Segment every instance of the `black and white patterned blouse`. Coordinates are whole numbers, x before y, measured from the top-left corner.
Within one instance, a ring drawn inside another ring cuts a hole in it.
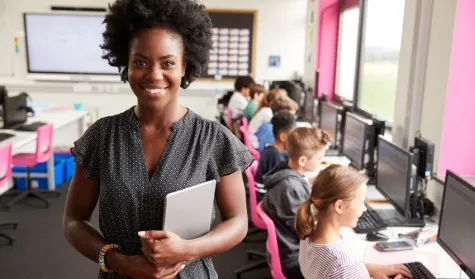
[[[85,169],[85,176],[90,179],[98,179],[100,184],[99,207],[99,217],[100,229],[106,242],[119,244],[124,254],[133,255],[141,253],[141,241],[136,232],[146,230],[161,230],[164,208],[164,198],[169,193],[214,179],[219,182],[221,176],[228,175],[238,170],[244,171],[253,161],[246,147],[230,132],[221,124],[203,118],[189,110],[186,116],[172,125],[172,130],[155,171],[150,180],[147,172],[139,129],[139,123],[132,108],[120,114],[103,118],[94,123],[78,141],[72,149],[76,162]],[[218,278],[210,258],[206,257],[188,264],[179,274],[179,279]],[[116,273],[104,273],[100,271],[99,278],[130,278]]]

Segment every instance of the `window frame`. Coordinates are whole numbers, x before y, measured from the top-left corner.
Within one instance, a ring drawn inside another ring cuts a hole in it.
[[[360,9],[359,16],[358,28],[356,57],[355,66],[356,67],[355,72],[355,77],[357,77],[359,73],[357,71],[359,67],[361,38],[360,32],[361,20],[362,16],[361,12],[362,4],[365,0],[339,0],[338,5],[339,5],[338,22],[339,27],[338,28],[337,36],[338,40],[337,47],[340,48],[340,37],[339,39],[340,31],[340,22],[342,13],[347,10],[357,7]],[[335,75],[334,84],[334,92],[332,101],[338,105],[343,105],[343,102],[348,102],[352,103],[352,107],[355,108],[354,99],[356,94],[358,90],[356,90],[354,86],[353,91],[353,100],[348,100],[340,96],[335,89],[336,89],[337,80],[338,60],[338,49],[337,50],[337,55],[335,55],[335,67],[334,72],[335,70],[334,77]],[[356,83],[357,78],[355,78]]]

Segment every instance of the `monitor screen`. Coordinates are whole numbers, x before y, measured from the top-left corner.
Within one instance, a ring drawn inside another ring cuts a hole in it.
[[[103,52],[100,46],[103,42],[102,33],[105,29],[105,25],[102,23],[104,19],[104,15],[45,14],[35,13],[24,13],[24,21],[28,67],[29,73],[83,74],[118,74],[118,68],[110,66],[107,60],[101,58]]]
[[[356,167],[360,169],[364,168],[365,142],[366,144],[366,127],[367,125],[362,119],[351,113],[346,113],[345,128],[344,127],[343,145],[342,152],[344,156],[348,157]]]
[[[412,165],[412,154],[388,141],[381,136],[378,137],[378,156],[376,186],[378,190],[386,196],[393,205],[401,214],[405,215],[408,203],[408,194],[410,190],[410,186]]]
[[[337,134],[338,112],[338,108],[335,106],[327,102],[322,102],[321,109],[320,120],[321,118],[320,128],[329,134],[330,137],[333,145],[336,141]]]
[[[303,110],[303,114],[305,121],[313,122],[314,118],[313,116],[314,104],[314,99],[315,99],[313,94],[310,90],[305,93],[305,97]]]
[[[24,123],[27,121],[27,109],[26,111],[27,103],[27,99],[26,95],[18,95],[14,96],[5,98],[4,111],[4,128],[11,128],[16,125]]]
[[[474,186],[465,181],[450,171],[447,171],[444,193],[440,213],[438,239],[439,243],[470,278],[475,278],[475,239],[474,235],[475,231],[475,190]]]

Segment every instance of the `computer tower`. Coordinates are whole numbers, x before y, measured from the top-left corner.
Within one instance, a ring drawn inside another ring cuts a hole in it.
[[[432,178],[433,172],[434,157],[435,147],[433,143],[426,139],[421,137],[415,137],[414,148],[419,150],[419,162],[418,167],[419,171],[419,176],[422,178],[428,178],[428,179]]]

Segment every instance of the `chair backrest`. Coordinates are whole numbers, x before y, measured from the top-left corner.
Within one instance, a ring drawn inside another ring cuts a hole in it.
[[[257,212],[257,198],[255,181],[251,171],[249,167],[245,172],[247,179],[249,194],[250,214],[252,223],[258,228],[261,229],[265,230],[266,229],[266,225],[258,215]]]
[[[257,212],[259,216],[264,222],[266,226],[267,230],[267,235],[268,233],[266,244],[267,251],[270,255],[270,259],[267,260],[272,274],[272,278],[277,279],[286,279],[282,271],[279,251],[276,231],[274,223],[270,217],[263,211],[262,206],[262,202],[257,205]]]
[[[260,154],[252,145],[247,128],[244,128],[244,126],[240,126],[239,128],[243,141],[244,145],[246,146],[253,157],[258,161],[260,160]]]
[[[7,183],[10,179],[12,174],[12,143],[7,143],[9,144],[4,144],[0,146],[0,188],[7,185]]]
[[[51,124],[41,125],[37,130],[37,138],[36,155],[37,161],[38,163],[47,161],[50,157],[53,151],[53,125]]]
[[[240,122],[241,127],[244,127],[247,131],[248,129],[248,119],[245,117],[241,117]]]
[[[228,106],[227,108],[226,106],[226,119],[228,127],[231,127],[232,125],[232,118],[231,111]]]

